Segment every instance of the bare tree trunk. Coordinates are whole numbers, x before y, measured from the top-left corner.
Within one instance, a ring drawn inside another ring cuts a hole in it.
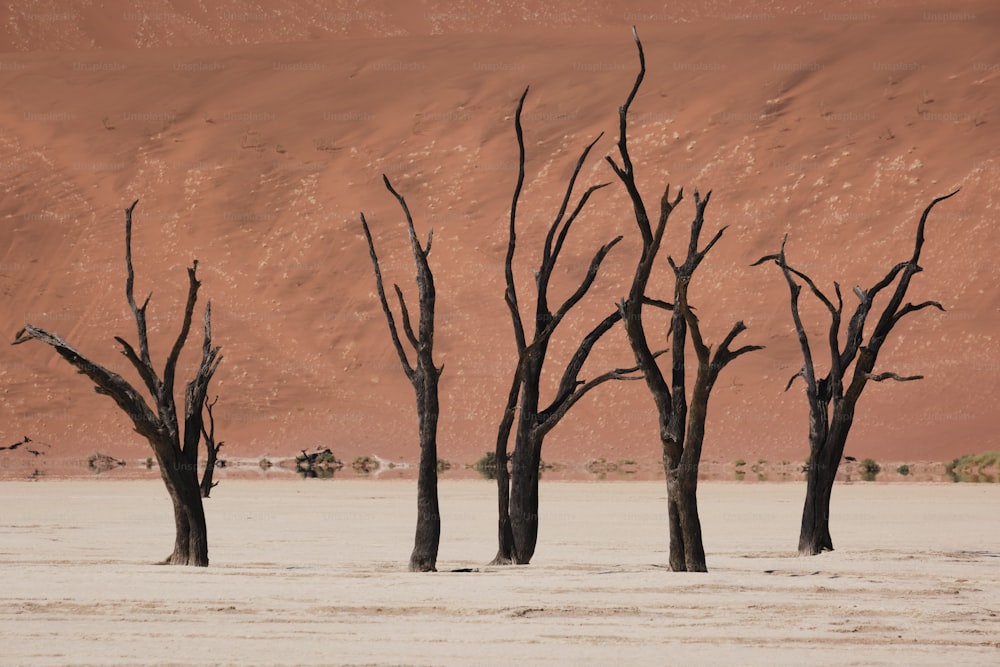
[[[510,507],[510,520],[514,546],[514,562],[518,564],[528,564],[533,556],[537,544],[539,524],[539,469],[540,459],[539,452],[541,443],[534,434],[527,434],[518,438],[519,443],[514,452],[512,460]]]
[[[492,565],[508,565],[515,563],[515,542],[510,515],[510,476],[505,462],[497,464],[498,506],[498,550],[496,555],[490,563]]]
[[[685,537],[681,517],[681,509],[685,501],[681,490],[679,462],[671,457],[665,457],[664,467],[667,490],[668,527],[669,535],[669,563],[671,571],[677,572],[686,570]]]
[[[683,537],[682,547],[683,551],[683,566],[679,567],[671,566],[673,571],[702,572],[707,572],[707,568],[697,501],[697,472],[689,472],[682,466],[680,470],[676,493],[678,498],[677,505],[678,520],[680,524],[679,529]]]
[[[829,523],[831,497],[837,468],[826,463],[819,463],[815,455],[810,463],[807,473],[807,491],[802,515],[798,550],[801,555],[813,555],[833,549]]]
[[[524,359],[523,354],[515,372],[505,411],[498,430],[498,435],[495,451],[496,479],[498,491],[498,551],[490,565],[506,565],[514,563],[514,540],[510,517],[510,474],[508,468],[508,459],[507,446],[514,421],[516,407],[522,381]]]
[[[434,386],[424,386],[418,393],[418,407],[421,451],[418,474],[418,493],[417,508],[418,516],[414,540],[414,547],[408,564],[411,572],[422,572],[435,571],[441,531],[441,522],[438,493],[436,422],[439,413],[438,398],[438,374],[433,372],[427,374],[424,381]]]
[[[175,545],[172,553],[164,562],[165,564],[203,566],[208,566],[207,525],[202,501],[201,488],[198,480],[196,463],[176,459],[168,454],[168,460],[160,462],[161,474],[173,504],[175,524]]]
[[[684,571],[695,572],[707,572],[707,567],[697,501],[698,474],[707,418],[707,407],[712,383],[710,369],[700,364],[688,411],[688,424],[686,441],[678,473],[681,503],[679,509],[679,517],[684,538]],[[678,302],[686,305],[686,296]]]
[[[831,499],[835,480],[844,451],[853,416],[848,417],[841,414],[823,436],[811,435],[810,460],[807,472],[807,491],[802,516],[798,550],[801,555],[814,555],[834,549],[830,529]]]

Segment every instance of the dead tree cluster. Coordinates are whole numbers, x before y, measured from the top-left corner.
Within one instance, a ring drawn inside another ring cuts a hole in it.
[[[543,400],[541,388],[552,341],[561,324],[590,291],[608,254],[623,239],[619,235],[596,249],[571,294],[559,303],[550,303],[549,287],[568,236],[595,193],[610,183],[592,185],[576,198],[577,180],[600,135],[581,152],[543,243],[534,283],[533,310],[523,307],[514,274],[519,208],[525,177],[526,156],[522,114],[528,90],[518,100],[514,122],[518,151],[518,174],[510,206],[504,298],[511,319],[517,355],[498,430],[495,450],[498,511],[498,548],[494,564],[529,564],[537,545],[539,526],[539,472],[544,439],[580,400],[598,386],[612,380],[644,380],[658,416],[658,441],[666,480],[671,570],[707,571],[697,500],[698,472],[705,438],[709,398],[723,368],[760,345],[734,345],[747,326],[738,320],[714,347],[706,341],[690,292],[695,273],[727,228],[718,229],[705,244],[702,235],[711,194],[693,193],[694,216],[682,235],[688,242],[683,258],[665,257],[673,275],[671,295],[650,295],[650,284],[670,220],[684,200],[682,189],[672,198],[668,184],[652,212],[641,193],[628,143],[629,114],[646,72],[642,43],[633,29],[640,69],[619,115],[617,155],[605,159],[627,194],[642,247],[626,297],[608,307],[606,316],[592,324],[563,368],[556,369],[557,385],[551,400]],[[896,265],[870,289],[853,288],[859,302],[843,330],[843,298],[836,281],[833,299],[786,259],[787,236],[778,254],[765,256],[754,264],[776,263],[790,290],[791,313],[804,364],[787,385],[802,377],[809,408],[810,457],[799,544],[802,555],[833,549],[828,525],[833,484],[862,392],[869,381],[910,381],[921,377],[874,371],[877,357],[890,332],[904,316],[929,308],[943,309],[939,302],[903,303],[912,278],[922,270],[919,263],[927,218],[934,206],[957,192],[933,200],[920,218],[912,257]],[[94,383],[96,392],[111,397],[153,449],[174,508],[175,542],[168,564],[208,565],[207,530],[202,498],[210,495],[222,441],[216,442],[213,409],[219,398],[209,402],[207,390],[222,358],[212,342],[210,303],[205,305],[200,363],[183,391],[183,410],[175,399],[176,367],[191,330],[198,296],[197,260],[188,269],[188,290],[179,332],[159,374],[151,360],[147,321],[148,295],[141,305],[135,300],[131,236],[135,202],[125,210],[126,299],[136,324],[137,344],[114,337],[142,382],[145,394],[119,375],[89,359],[58,335],[27,323],[16,335],[13,345],[34,339],[45,343]],[[441,532],[437,465],[438,387],[443,368],[433,361],[436,286],[428,260],[434,233],[421,245],[408,204],[384,175],[383,182],[402,210],[416,270],[418,309],[415,322],[401,288],[394,284],[399,320],[387,296],[373,236],[363,212],[361,222],[375,275],[377,294],[396,354],[415,391],[420,452],[416,531],[409,566],[412,571],[435,571]],[[830,314],[828,374],[817,378],[814,354],[798,308],[803,284]],[[593,348],[621,321],[636,365],[581,377]],[[310,470],[321,464],[336,469],[343,465],[327,450],[299,459]],[[650,308],[670,313],[665,332],[648,332],[646,316]],[[877,297],[895,282],[895,288],[873,327],[865,331]],[[207,451],[205,474],[198,479],[198,451],[203,440]],[[27,437],[0,450],[22,448],[38,456]],[[670,347],[654,351],[649,338],[663,334]],[[661,368],[660,356],[670,361],[668,370]]]
[[[640,68],[626,102],[619,109],[618,155],[605,158],[628,195],[642,247],[627,296],[585,335],[562,373],[553,400],[544,403],[539,389],[552,337],[569,312],[589,292],[608,253],[622,240],[619,236],[597,249],[575,292],[553,311],[547,289],[570,229],[594,193],[609,184],[590,185],[572,206],[574,187],[584,164],[600,135],[584,149],[567,184],[561,205],[545,237],[535,278],[534,317],[524,315],[513,271],[517,232],[517,213],[525,177],[525,148],[522,113],[528,89],[520,97],[514,119],[518,151],[518,174],[510,209],[504,295],[513,326],[517,357],[498,431],[494,455],[498,493],[498,549],[493,564],[529,563],[537,545],[539,520],[538,487],[542,445],[546,436],[587,392],[609,380],[644,379],[658,414],[660,451],[666,479],[671,569],[678,571],[707,571],[697,500],[698,471],[705,438],[709,398],[722,370],[736,359],[762,346],[735,344],[746,325],[737,320],[715,348],[707,342],[689,293],[697,269],[726,232],[723,226],[703,245],[702,234],[711,193],[694,193],[694,216],[686,233],[687,249],[681,261],[666,257],[674,277],[671,301],[649,295],[649,285],[670,219],[683,200],[683,189],[671,198],[669,184],[664,188],[654,222],[638,186],[628,144],[629,111],[645,77],[645,59],[641,41],[633,28]],[[942,198],[935,200],[922,216],[914,257],[896,267],[870,291],[855,290],[861,302],[848,327],[848,343],[842,351],[837,342],[842,305],[838,285],[836,307],[804,273],[788,267],[782,254],[761,259],[777,261],[792,290],[792,314],[807,362],[800,374],[806,381],[811,410],[810,423],[811,462],[800,549],[803,554],[833,548],[828,536],[829,492],[854,413],[854,406],[867,380],[912,380],[892,373],[872,374],[877,353],[889,330],[904,315],[939,303],[901,304],[911,277],[920,270],[917,265],[927,213]],[[797,307],[799,287],[792,276],[803,279],[834,316],[830,336],[834,365],[829,376],[817,382]],[[583,381],[579,376],[595,344],[621,320],[637,366],[612,370]],[[653,352],[643,315],[649,307],[670,312],[666,335],[670,348]],[[864,323],[876,295],[898,276],[897,290],[863,346]],[[365,226],[382,304],[396,348],[409,376],[414,377],[402,349],[385,296],[370,234]],[[842,380],[844,370],[857,359],[853,379],[845,391]],[[405,211],[419,268],[419,246],[415,244],[409,211]],[[665,373],[657,359],[668,353],[671,367]],[[406,327],[413,347],[423,344]],[[414,379],[420,411],[420,384]],[[407,312],[397,287],[404,319]]]

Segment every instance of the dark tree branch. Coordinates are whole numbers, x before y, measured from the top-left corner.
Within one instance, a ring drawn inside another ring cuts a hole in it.
[[[563,220],[576,181],[588,155],[595,144],[604,135],[601,134],[584,149],[576,164],[567,186],[559,211],[547,234],[544,245],[542,262],[536,275],[536,280],[538,297],[536,303],[536,331],[544,327],[551,314],[548,308],[548,285],[558,256],[570,227],[594,191],[606,186],[608,184],[600,184],[588,188],[570,217],[560,229],[557,242],[553,250],[553,239]]]
[[[526,354],[520,356],[512,378],[510,389],[498,432],[498,438],[496,447],[497,461],[498,466],[502,464],[505,465],[508,457],[508,444],[510,434],[516,414],[517,402],[520,395],[520,391],[523,380],[525,361],[530,350],[526,350]]]
[[[608,184],[601,184],[589,187],[564,225],[560,228],[575,186],[576,180],[591,150],[603,136],[602,132],[589,144],[585,148],[578,159],[573,172],[567,184],[563,199],[555,219],[549,229],[543,247],[543,255],[542,268],[554,264],[569,228],[586,203],[593,191],[604,187]],[[553,248],[553,241],[556,235],[558,230],[558,240]]]
[[[606,157],[608,163],[624,184],[632,202],[637,223],[645,246],[653,244],[653,236],[645,206],[636,186],[633,174],[633,165],[629,154],[627,142],[627,125],[629,109],[638,92],[645,75],[645,62],[643,48],[635,28],[633,26],[633,37],[637,48],[640,67],[632,88],[625,102],[619,109],[619,132],[618,147],[622,162],[622,167],[618,166],[610,156]]]
[[[938,301],[926,301],[919,304],[906,303],[895,316],[893,322],[893,326],[904,316],[910,313],[916,312],[925,308],[932,307],[944,312],[946,311],[943,306]]]
[[[653,307],[672,312],[674,309],[674,305],[668,302],[661,300],[648,297],[643,297],[642,302],[644,305],[648,305]]]
[[[622,240],[622,235],[614,239],[600,248],[592,259],[586,275],[576,291],[568,298],[547,323],[545,336],[549,337],[571,308],[572,309],[583,298],[594,282],[601,265],[610,250]]]
[[[505,260],[505,277],[506,285],[505,298],[512,320],[518,353],[522,355],[527,345],[522,318],[520,312],[512,267],[516,241],[516,216],[519,199],[523,186],[525,174],[525,149],[521,119],[524,103],[529,89],[526,87],[519,100],[515,116],[515,128],[519,152],[517,182],[514,190],[510,212],[508,248]]]
[[[562,249],[565,239],[571,226],[585,206],[591,195],[598,190],[608,186],[609,182],[589,187],[579,201],[574,210],[561,228],[550,258],[549,263],[554,266]]]
[[[202,431],[202,435],[210,449],[216,452],[224,445],[223,441],[215,443],[215,423],[213,409],[219,400],[217,395],[214,401],[209,402],[207,395],[204,403],[205,411],[208,417],[208,426],[206,427],[203,419]],[[211,488],[214,488],[218,483],[211,484]]]
[[[659,366],[647,339],[642,318],[642,309],[645,304],[673,312],[674,306],[662,300],[652,299],[645,294],[655,260],[658,254],[669,217],[683,199],[683,189],[671,200],[669,183],[665,186],[660,202],[660,213],[655,230],[651,226],[647,210],[635,181],[634,169],[628,146],[628,117],[631,105],[639,90],[645,75],[645,60],[642,44],[633,26],[633,38],[638,52],[639,70],[625,102],[618,110],[619,122],[618,152],[621,159],[620,167],[610,155],[605,159],[624,186],[632,204],[634,216],[642,241],[642,254],[636,267],[628,297],[618,306],[625,320],[625,329],[637,364],[641,369],[662,421],[664,415],[682,409],[683,396],[676,405],[672,399],[672,390]],[[673,323],[668,330],[668,338],[674,335],[673,348],[683,347],[685,342],[684,330],[674,331],[676,325],[683,328],[684,318],[674,311]],[[677,391],[675,367],[673,392]]]
[[[786,392],[790,389],[794,382],[796,378],[800,378],[800,377],[804,379],[803,370],[801,369],[791,376],[786,384],[784,391]]]
[[[684,318],[691,336],[692,343],[700,363],[707,365],[709,361],[710,348],[704,342],[700,330],[698,319],[691,311],[687,302],[687,291],[688,283],[678,281],[677,296],[677,307]]]
[[[630,368],[615,369],[601,374],[588,381],[579,381],[577,387],[560,402],[554,403],[545,413],[546,418],[542,428],[546,431],[551,430],[572,407],[591,390],[611,380],[626,381],[643,380],[643,374],[633,375],[642,369],[637,365]],[[653,355],[654,359],[666,353],[666,349],[657,351]]]
[[[145,437],[158,435],[159,429],[157,415],[151,410],[143,397],[126,381],[120,376],[87,359],[58,335],[27,324],[17,334],[12,344],[17,345],[32,339],[38,340],[54,348],[57,353],[93,381],[97,392],[112,397],[119,406],[132,420],[136,431]]]
[[[668,256],[668,262],[675,274],[679,283],[686,284],[712,247],[719,241],[727,228],[726,226],[718,230],[713,238],[703,250],[699,251],[697,247],[704,222],[704,211],[710,199],[711,191],[707,194],[705,198],[701,199],[697,190],[694,194],[696,209],[696,214],[691,226],[687,255],[683,264],[677,265],[672,257]]]
[[[704,212],[710,199],[711,191],[702,200],[696,190],[694,197],[696,204],[696,215],[692,224],[687,257],[683,265],[678,267],[671,258],[670,262],[677,277],[677,306],[680,310],[691,333],[691,339],[700,365],[708,368],[713,382],[721,370],[731,361],[739,356],[755,350],[763,349],[762,346],[748,345],[733,351],[730,346],[736,337],[747,328],[741,320],[733,326],[713,355],[711,355],[711,347],[704,342],[698,319],[693,312],[688,302],[688,290],[691,276],[715,244],[721,239],[726,227],[721,228],[702,250],[698,250],[699,238],[704,222]]]
[[[222,358],[219,354],[220,348],[212,346],[211,329],[211,303],[207,302],[204,317],[204,332],[202,350],[202,359],[198,370],[194,378],[187,384],[185,394],[185,428],[182,451],[193,464],[197,459],[197,453],[203,422],[203,410],[207,397],[209,383],[214,375]]]
[[[712,248],[722,237],[724,233],[728,228],[728,225],[719,229],[715,235],[702,251],[698,254],[702,258],[704,258]],[[706,204],[708,200],[708,196],[706,196]]]
[[[919,258],[924,241],[924,233],[926,222],[931,211],[937,204],[952,197],[960,192],[960,188],[948,194],[935,198],[925,209],[922,214],[917,228],[914,252],[910,262],[915,268],[918,264]]]
[[[782,271],[790,290],[790,301],[793,320],[804,360],[804,366],[800,372],[806,383],[809,395],[815,395],[817,387],[812,354],[807,334],[800,316],[798,302],[801,286],[796,283],[792,277],[793,272],[786,262],[785,249],[787,242],[787,234],[782,242],[781,251],[779,255],[778,264]]]
[[[543,413],[547,414],[553,411],[555,407],[568,398],[580,383],[578,380],[579,374],[593,348],[603,335],[613,327],[621,318],[621,312],[617,310],[607,316],[586,335],[582,340],[576,351],[564,370],[554,401]]]
[[[910,262],[902,262],[897,264],[888,272],[886,276],[866,292],[863,300],[867,301],[871,303],[880,291],[892,283],[900,272],[908,266]]]
[[[386,187],[396,199],[404,213],[407,224],[410,246],[417,268],[417,283],[423,299],[429,299],[432,304],[435,299],[435,293],[432,274],[429,267],[428,260],[433,238],[433,230],[429,230],[426,248],[421,247],[416,234],[411,213],[404,197],[397,192],[393,187],[387,176],[383,175],[383,180]],[[432,345],[433,339],[433,308],[421,308],[421,313],[419,327],[419,339],[423,341],[428,345]],[[399,288],[395,285],[401,304],[401,308],[405,308]],[[404,312],[404,327],[407,323],[408,315]],[[415,349],[419,349],[418,344],[413,342]]]
[[[137,371],[151,395],[151,398],[155,401],[159,394],[159,381],[151,365],[145,365],[137,355],[133,347],[126,340],[118,336],[113,337],[122,347],[121,353],[126,357]]]
[[[711,369],[716,376],[728,363],[742,355],[757,350],[764,349],[764,346],[752,345],[746,345],[731,351],[730,346],[736,337],[748,328],[743,321],[738,321],[734,325],[723,341],[716,350],[712,360]]]
[[[749,266],[754,267],[760,266],[768,262],[773,262],[780,267],[780,261],[779,263],[780,255],[778,254],[772,254],[770,255],[765,255],[754,262]]]
[[[704,211],[710,199],[711,191],[708,192],[704,199],[701,198],[699,192],[695,190],[694,195],[694,199],[696,207],[696,214],[691,226],[691,230],[689,238],[688,258],[696,257],[699,261],[704,256],[704,252],[698,252],[698,245],[703,227],[704,223]],[[719,232],[713,240],[712,245],[721,233],[721,232]]]
[[[653,234],[652,241],[648,249],[651,263],[655,258],[659,251],[669,217],[683,199],[683,188],[679,188],[676,196],[672,202],[670,199],[670,186],[669,182],[665,187],[664,193],[660,201],[660,214],[656,229]]]
[[[115,337],[123,346],[125,355],[137,370],[147,387],[153,400],[157,402],[161,392],[161,384],[154,371],[151,363],[148,340],[146,317],[146,310],[152,294],[148,296],[141,307],[137,306],[134,296],[134,271],[132,261],[131,241],[133,212],[139,200],[137,199],[125,210],[126,224],[125,236],[126,246],[125,250],[127,275],[126,280],[126,299],[136,323],[139,346],[139,354],[120,337]]]
[[[859,398],[868,379],[866,375],[871,372],[881,347],[893,327],[900,317],[900,308],[912,277],[922,270],[918,263],[924,240],[925,225],[929,214],[936,204],[958,194],[958,189],[949,194],[935,199],[924,209],[917,228],[913,254],[908,262],[903,263],[895,289],[871,333],[862,355],[855,365],[853,379],[846,395],[853,402]],[[874,289],[868,292],[868,299],[874,299]],[[905,313],[914,311],[904,308]]]
[[[895,373],[887,372],[877,374],[865,373],[867,379],[876,382],[881,382],[887,380],[893,380],[901,382],[919,380],[925,377],[921,375],[907,376],[901,376]]]
[[[361,213],[361,220],[364,233],[368,244],[370,256],[372,262],[376,280],[377,291],[383,312],[387,320],[394,348],[408,377],[412,375],[413,370],[398,334],[394,318],[385,294],[379,262],[370,231],[363,213]]]
[[[202,430],[202,436],[206,445],[206,465],[200,485],[203,498],[209,498],[212,489],[218,486],[219,482],[213,481],[214,473],[218,458],[218,453],[224,444],[223,440],[216,443],[214,435],[215,426],[214,423],[214,416],[212,410],[215,402],[209,403],[206,399],[205,406],[205,410],[208,415],[208,420],[210,425],[207,430],[203,423]]]
[[[9,450],[15,450],[22,446],[32,442],[28,436],[24,436],[22,440],[12,444],[12,445],[0,447],[0,451]],[[20,335],[22,331],[18,331],[18,335]]]
[[[139,344],[139,358],[142,364],[147,366],[151,366],[148,340],[146,318],[146,309],[152,294],[148,295],[142,306],[138,307],[134,298],[134,271],[132,262],[131,249],[132,218],[134,210],[139,200],[135,200],[125,211],[126,217],[126,266],[127,270],[126,287],[126,298],[136,321]],[[152,390],[154,397],[158,394],[158,390]]]
[[[420,346],[420,341],[413,330],[407,307],[401,290],[398,286],[394,284],[394,289],[397,296],[401,312],[403,326],[406,337],[415,350],[419,350]]]
[[[831,313],[838,312],[839,308],[834,306],[831,300],[822,292],[811,278],[803,272],[791,266],[786,264],[784,268],[787,268],[788,272],[798,277],[808,286],[814,295]],[[781,260],[780,255],[768,255],[761,258],[752,264],[751,267],[759,266],[769,261],[772,261],[781,268]],[[834,283],[838,301],[840,301],[840,291],[838,283]],[[787,234],[784,240],[787,241]]]
[[[196,277],[197,260],[193,260],[193,266],[188,269],[189,287],[181,329],[177,338],[164,366],[163,381],[163,395],[172,397],[177,362],[190,330],[197,294],[200,284]]]

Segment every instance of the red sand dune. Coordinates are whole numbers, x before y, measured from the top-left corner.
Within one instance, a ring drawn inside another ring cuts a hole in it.
[[[880,369],[926,377],[924,381],[870,385],[847,453],[889,461],[946,460],[964,453],[1000,448],[994,425],[1000,363],[996,250],[1000,130],[1000,20],[993,2],[909,3],[737,2],[627,3],[617,10],[596,2],[523,3],[485,12],[473,3],[313,2],[164,2],[109,2],[84,8],[43,1],[0,10],[0,217],[0,311],[10,337],[25,322],[54,330],[93,358],[131,377],[112,336],[136,336],[124,298],[123,208],[138,197],[134,243],[138,295],[150,292],[153,354],[161,361],[176,331],[187,266],[195,257],[225,358],[216,380],[218,429],[231,457],[286,456],[322,445],[344,458],[373,453],[402,462],[417,459],[414,397],[389,343],[357,214],[368,215],[388,279],[415,294],[401,214],[380,180],[385,172],[408,201],[422,235],[434,228],[432,263],[438,285],[437,358],[444,363],[440,456],[470,462],[492,447],[515,351],[503,297],[502,265],[517,152],[511,120],[518,95],[531,84],[524,117],[528,156],[516,268],[523,302],[531,306],[531,270],[577,154],[589,140],[604,131],[579,185],[614,180],[602,157],[613,152],[617,115],[638,69],[629,27],[636,23],[646,50],[648,71],[629,130],[641,189],[654,202],[665,182],[685,187],[686,200],[672,223],[668,252],[681,252],[695,188],[714,191],[706,226],[730,228],[697,275],[692,294],[709,340],[718,342],[737,318],[750,326],[742,340],[768,347],[727,367],[711,401],[706,460],[805,458],[807,418],[801,386],[781,391],[801,361],[788,310],[788,291],[776,267],[748,267],[789,235],[788,258],[827,288],[868,286],[911,253],[917,217],[931,199],[961,186],[962,193],[935,209],[911,300],[939,299],[947,309],[908,316],[884,350]],[[0,347],[2,438],[49,443],[48,456],[81,459],[98,450],[134,459],[149,451],[115,407],[41,343]],[[615,183],[595,196],[573,231],[554,282],[555,297],[570,293],[599,244],[624,233],[591,293],[561,332],[551,362],[556,369],[584,330],[624,295],[638,249],[625,192]],[[621,383],[595,391],[550,435],[545,460],[658,459],[655,416],[643,383]],[[622,331],[609,335],[588,370],[632,364]],[[810,302],[806,311],[819,350],[826,335],[824,314]],[[665,259],[654,289],[669,298]]]

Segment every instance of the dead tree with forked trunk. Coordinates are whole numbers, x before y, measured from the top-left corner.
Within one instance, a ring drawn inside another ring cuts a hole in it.
[[[518,359],[496,443],[498,498],[498,552],[492,564],[529,564],[537,543],[539,519],[538,508],[539,467],[544,438],[582,397],[599,385],[612,379],[638,379],[629,375],[638,369],[615,369],[586,380],[579,379],[581,370],[596,343],[621,319],[621,312],[614,310],[585,335],[563,372],[554,399],[546,405],[541,401],[540,386],[544,365],[552,336],[569,311],[580,302],[592,285],[606,256],[622,237],[617,237],[598,249],[577,289],[553,313],[549,303],[548,290],[553,271],[570,229],[594,192],[608,184],[593,185],[587,189],[570,211],[569,207],[576,181],[588,155],[600,136],[585,148],[577,162],[556,216],[545,238],[541,262],[535,276],[537,292],[532,339],[527,339],[512,268],[516,244],[516,216],[525,174],[525,151],[521,117],[528,90],[524,90],[517,106],[515,128],[519,150],[519,170],[510,210],[508,246],[505,263],[506,301],[513,323]],[[514,452],[508,456],[508,443],[517,416]]]
[[[704,439],[709,396],[722,369],[737,357],[762,347],[753,345],[729,349],[736,337],[747,328],[742,321],[736,323],[714,352],[704,341],[698,321],[688,300],[688,289],[694,273],[707,254],[723,235],[725,228],[720,229],[704,247],[699,249],[700,237],[711,192],[701,199],[695,191],[695,217],[691,224],[687,256],[679,266],[671,257],[667,258],[674,274],[674,303],[647,297],[647,287],[655,261],[660,249],[668,220],[683,198],[682,190],[671,201],[668,184],[661,199],[658,219],[653,226],[635,180],[634,169],[627,143],[628,114],[645,74],[644,52],[634,28],[633,34],[638,50],[640,70],[625,104],[619,108],[619,132],[618,149],[620,165],[610,155],[606,159],[628,192],[642,241],[642,251],[628,296],[618,305],[629,342],[657,409],[663,464],[666,478],[670,540],[669,563],[673,571],[707,571],[697,501],[698,472]],[[672,363],[669,381],[664,375],[648,342],[643,319],[643,310],[646,306],[672,311],[668,332]],[[697,359],[690,402],[687,397],[688,366],[686,349],[688,333]]]
[[[923,212],[917,228],[914,251],[910,259],[896,265],[868,291],[856,286],[853,291],[859,302],[848,323],[842,349],[841,336],[843,301],[839,284],[834,282],[835,304],[807,274],[790,266],[786,260],[784,239],[779,254],[766,256],[755,262],[754,266],[773,261],[780,267],[790,290],[791,313],[804,361],[803,367],[788,381],[785,390],[789,389],[796,378],[803,377],[809,409],[809,435],[810,457],[807,469],[807,490],[801,523],[798,549],[801,555],[813,555],[833,549],[829,526],[830,503],[834,482],[850,430],[856,415],[856,405],[868,381],[880,382],[886,380],[913,381],[923,376],[902,376],[891,372],[873,373],[880,349],[893,328],[905,315],[931,307],[944,310],[939,302],[902,303],[914,275],[922,271],[919,261],[927,217],[936,204],[957,194],[957,190],[931,202]],[[830,369],[825,377],[817,378],[811,346],[799,313],[799,297],[802,287],[803,282],[830,314],[831,322],[827,337],[830,355]],[[882,290],[890,286],[898,278],[895,289],[866,340],[864,329],[875,299]]]
[[[150,358],[146,313],[151,295],[139,307],[133,296],[134,274],[131,253],[132,215],[138,199],[125,212],[126,297],[136,323],[138,336],[138,351],[120,336],[114,338],[122,346],[122,353],[135,368],[154,402],[155,410],[150,407],[141,393],[122,377],[89,360],[58,335],[28,324],[16,334],[14,345],[35,339],[52,346],[56,352],[94,382],[96,393],[110,396],[131,419],[137,432],[148,440],[155,454],[163,480],[173,503],[176,532],[174,550],[164,562],[170,564],[208,566],[207,530],[198,475],[198,450],[203,431],[203,411],[209,384],[222,358],[217,347],[212,347],[210,305],[206,303],[201,360],[194,377],[185,387],[184,413],[179,416],[174,395],[176,367],[190,330],[200,284],[196,276],[197,260],[188,270],[189,284],[182,325],[165,363],[162,378],[157,373]]]
[[[433,231],[429,232],[426,245],[422,247],[416,235],[412,217],[404,198],[394,190],[388,178],[383,174],[384,185],[397,200],[405,216],[411,250],[416,264],[419,307],[419,324],[415,332],[401,288],[394,284],[394,288],[399,304],[404,334],[416,353],[416,364],[412,365],[402,344],[392,311],[386,297],[378,258],[365,216],[361,214],[362,227],[368,244],[380,302],[387,321],[392,341],[403,368],[415,390],[419,425],[420,458],[418,472],[418,514],[414,545],[409,564],[410,571],[421,572],[436,571],[436,561],[440,538],[440,518],[437,483],[437,429],[439,414],[438,385],[443,368],[435,366],[433,356],[435,290],[433,276],[427,260],[432,245]]]

